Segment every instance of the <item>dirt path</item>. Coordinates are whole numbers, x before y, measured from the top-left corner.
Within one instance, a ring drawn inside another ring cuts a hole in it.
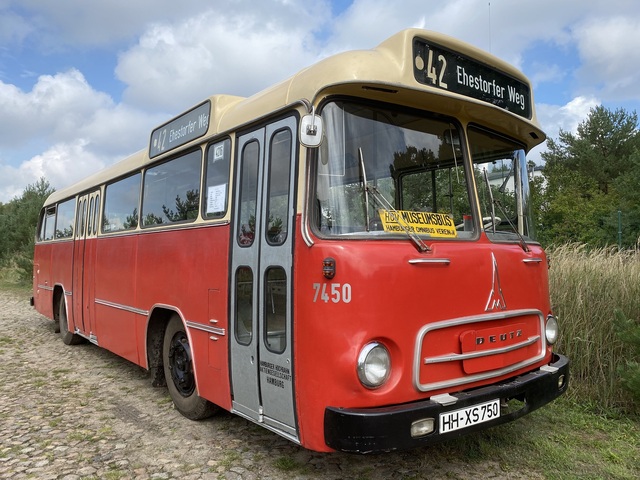
[[[10,478],[65,479],[228,479],[352,479],[527,478],[504,472],[495,461],[468,461],[460,451],[446,446],[373,456],[359,456],[343,454],[320,454],[303,449],[241,418],[223,413],[205,422],[193,422],[183,417],[173,408],[166,389],[152,388],[147,373],[138,367],[106,351],[89,344],[70,347],[64,345],[54,331],[53,323],[35,312],[29,305],[27,295],[0,291],[0,479]]]

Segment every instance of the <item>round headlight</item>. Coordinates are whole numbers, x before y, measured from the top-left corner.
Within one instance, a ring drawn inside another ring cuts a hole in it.
[[[548,315],[547,319],[545,331],[546,339],[548,344],[553,345],[557,341],[559,328],[558,329],[558,324],[557,319],[552,315]]]
[[[384,384],[389,377],[391,368],[391,362],[389,353],[386,347],[380,343],[376,342],[372,342],[364,346],[358,357],[357,370],[359,379],[364,386],[368,388],[377,388]]]

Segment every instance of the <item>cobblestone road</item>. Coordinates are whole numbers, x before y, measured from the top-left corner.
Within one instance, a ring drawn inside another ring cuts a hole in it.
[[[357,479],[361,480],[439,478],[515,478],[504,472],[496,462],[474,460],[470,465],[461,449],[446,445],[406,452],[369,456],[314,453],[297,446],[241,418],[224,413],[203,422],[191,422],[174,410],[166,389],[152,387],[147,373],[142,369],[106,351],[89,344],[66,347],[54,332],[54,323],[36,313],[29,305],[27,295],[0,291],[0,479],[18,479],[25,478],[78,480],[85,479],[243,479]]]

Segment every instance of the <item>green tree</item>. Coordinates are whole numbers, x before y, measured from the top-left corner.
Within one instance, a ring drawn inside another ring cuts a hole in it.
[[[20,197],[16,197],[8,203],[0,206],[0,251],[0,260],[5,264],[12,262],[18,267],[21,275],[25,279],[29,279],[31,275],[35,234],[39,213],[46,198],[54,191],[47,180],[41,178],[35,183],[27,186]]]
[[[640,224],[640,211],[637,207],[637,187],[640,183],[640,166],[638,155],[640,144],[637,115],[621,109],[613,111],[600,106],[591,110],[588,118],[579,125],[576,134],[561,130],[557,141],[552,139],[548,140],[548,151],[541,155],[546,163],[544,169],[546,184],[543,194],[539,198],[538,230],[540,239],[543,243],[581,242],[594,246],[603,246],[617,243],[617,211],[623,209],[627,212],[627,231],[623,244],[627,246],[634,246],[640,233],[637,229]]]

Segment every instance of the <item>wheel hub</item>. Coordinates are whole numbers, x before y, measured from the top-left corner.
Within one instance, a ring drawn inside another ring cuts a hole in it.
[[[171,372],[171,376],[174,384],[180,394],[185,397],[191,396],[195,389],[195,377],[193,372],[191,350],[186,335],[182,332],[178,332],[171,340],[169,355],[169,368]]]

